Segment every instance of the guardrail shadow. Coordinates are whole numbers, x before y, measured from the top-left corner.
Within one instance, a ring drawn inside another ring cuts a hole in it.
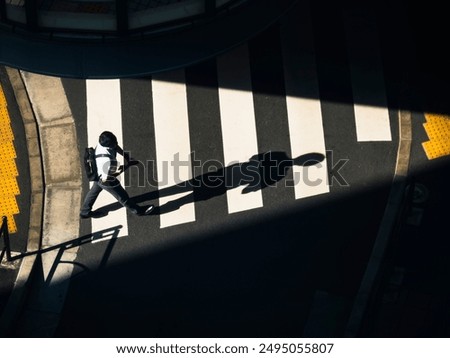
[[[47,253],[48,252],[58,250],[57,259],[55,262],[59,262],[65,250],[86,244],[101,241],[107,239],[109,240],[109,244],[101,264],[105,263],[111,252],[115,242],[119,236],[120,230],[123,226],[119,225],[92,233],[84,235],[72,240],[55,245],[43,248],[37,250],[29,251],[12,256],[8,238],[7,222],[7,219],[4,218],[3,224],[1,228],[2,235],[5,239],[5,231],[6,233],[5,246],[1,253],[0,258],[3,259],[3,257],[6,253],[7,260],[11,261],[29,256]],[[50,279],[53,275],[49,275]]]

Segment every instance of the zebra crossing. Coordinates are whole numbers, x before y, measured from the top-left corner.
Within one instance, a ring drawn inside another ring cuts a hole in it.
[[[157,187],[152,188],[158,201],[157,206],[163,208],[177,202],[182,204],[172,210],[162,210],[158,216],[160,229],[196,222],[195,187],[178,192],[171,190],[175,185],[191,180],[195,175],[191,161],[193,153],[197,153],[198,142],[205,146],[202,160],[214,160],[226,167],[245,162],[259,153],[270,151],[283,151],[292,159],[311,154],[322,155],[324,159],[308,167],[309,181],[301,180],[305,170],[302,165],[292,165],[291,171],[278,183],[281,187],[290,181],[289,195],[296,200],[327,194],[331,190],[327,157],[327,146],[323,112],[324,103],[321,99],[314,43],[314,35],[308,9],[300,9],[288,16],[279,26],[271,30],[281,50],[281,62],[276,60],[271,63],[283,75],[279,82],[282,92],[281,100],[278,93],[256,93],[259,81],[270,90],[271,83],[264,83],[264,78],[258,78],[255,70],[260,60],[253,52],[254,46],[246,43],[204,64],[154,75],[150,78],[138,80],[142,92],[129,95],[124,88],[124,80],[86,80],[86,131],[88,145],[95,145],[100,132],[107,129],[115,133],[120,143],[125,143],[124,149],[136,153],[134,147],[140,146],[139,153],[146,158],[154,156]],[[390,120],[383,79],[383,72],[379,51],[379,45],[374,24],[350,13],[342,16],[347,28],[346,42],[350,73],[350,85],[352,89],[355,133],[346,133],[348,139],[357,142],[380,142],[392,140]],[[245,186],[237,185],[226,189],[227,214],[235,214],[263,207],[265,203],[263,189],[244,191]],[[120,236],[128,236],[128,216],[124,208],[110,212],[106,217],[92,220],[92,231],[96,232],[118,225],[122,226]],[[101,193],[94,209],[112,204],[116,201],[108,193]],[[126,106],[128,96],[138,96],[133,101],[133,113],[142,113],[141,118],[125,119],[130,109]],[[195,131],[206,118],[217,133]],[[275,97],[278,112],[274,113],[271,120],[262,119],[260,113],[273,111]],[[197,83],[194,77],[203,71],[212,77],[204,78]],[[208,91],[209,98],[196,98],[195,91]],[[191,164],[178,166],[176,174],[171,166],[174,161]],[[135,138],[143,138],[142,133],[147,133],[145,142],[128,138],[131,132]],[[266,67],[267,79],[271,78],[272,68]],[[375,93],[377,97],[375,106],[372,98]],[[271,134],[278,137],[271,143]],[[210,83],[202,90],[203,82]],[[124,186],[124,176],[119,178]],[[135,80],[128,80],[128,86]]]

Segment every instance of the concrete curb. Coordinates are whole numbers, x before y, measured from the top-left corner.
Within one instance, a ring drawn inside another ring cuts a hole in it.
[[[7,67],[5,67],[15,95],[24,125],[27,145],[30,170],[31,199],[30,208],[30,220],[27,244],[27,251],[37,251],[40,246],[45,185],[43,173],[38,130],[28,95],[20,74],[18,70]],[[0,318],[0,337],[6,337],[12,326],[23,308],[31,279],[31,275],[36,259],[35,255],[22,257],[19,270],[14,287],[6,306],[3,314]]]

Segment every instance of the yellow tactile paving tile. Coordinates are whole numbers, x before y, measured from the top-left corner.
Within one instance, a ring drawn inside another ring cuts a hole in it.
[[[0,122],[0,142],[7,141],[12,141],[14,138],[11,126],[9,122],[4,122],[6,123]]]
[[[449,119],[448,123],[428,122],[423,124],[423,125],[430,140],[437,139],[441,139],[441,137],[450,137],[450,121]]]
[[[14,177],[18,176],[18,172],[16,164],[14,158],[5,158],[1,160],[0,171],[0,178],[13,176]]]
[[[8,110],[6,106],[4,106],[0,105],[0,122],[9,122],[10,120],[10,118]]]
[[[16,152],[12,141],[6,141],[4,142],[0,142],[0,160],[10,158],[16,158]]]
[[[440,114],[425,113],[425,117],[427,122],[423,124],[425,130],[429,139],[429,141],[422,143],[423,148],[429,160],[448,155],[450,155],[450,115]]]
[[[2,207],[4,211],[1,215],[7,215],[18,214],[19,212],[19,208],[16,200],[16,196],[14,195],[0,195],[0,199],[2,203]]]
[[[446,122],[450,121],[450,117],[449,116],[439,115],[431,115],[429,114],[425,116],[426,120],[426,122],[446,123]]]
[[[0,193],[0,197],[6,195],[16,195],[20,194],[19,188],[18,186],[16,177],[3,177],[2,179],[1,177]]]
[[[7,105],[7,104],[5,96],[3,91],[0,85],[0,107],[5,107],[6,109]]]
[[[16,158],[16,151],[14,145],[12,141],[2,141],[4,142],[0,142],[0,160],[4,158]]]
[[[16,152],[13,141],[14,141],[14,137],[8,112],[6,99],[1,86],[0,87],[0,217],[6,216],[8,219],[8,228],[10,233],[18,232],[14,218],[14,215],[20,213],[16,198],[20,193],[17,180],[18,172],[15,160],[16,156]]]
[[[17,227],[15,222],[14,217],[13,215],[7,215],[3,214],[3,216],[6,216],[8,221],[8,227],[9,233],[13,233],[17,232]]]
[[[450,144],[444,145],[440,143],[435,143],[432,141],[428,141],[423,143],[422,144],[428,158],[429,159],[433,159],[444,156],[449,155],[450,155]]]
[[[11,123],[9,113],[7,107],[3,106],[0,106],[0,123]]]
[[[434,120],[438,120],[442,119],[446,120],[450,120],[450,115],[446,114],[434,113],[425,113],[425,117],[427,121]]]

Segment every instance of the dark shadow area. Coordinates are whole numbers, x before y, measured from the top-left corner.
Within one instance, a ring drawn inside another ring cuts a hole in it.
[[[305,337],[304,329],[314,318],[311,314],[312,307],[321,310],[322,329],[333,337],[343,337],[346,323],[372,250],[390,188],[390,182],[378,188],[324,203],[304,205],[282,213],[275,213],[263,220],[231,229],[191,237],[188,243],[155,252],[134,256],[132,260],[121,260],[92,271],[83,270],[73,278],[67,303],[55,337],[156,337],[160,338],[203,337]],[[427,187],[426,194],[413,194],[404,209],[405,214],[394,231],[382,268],[382,283],[364,320],[359,337],[448,337],[448,307],[450,292],[446,284],[450,269],[447,258],[448,240],[445,234],[448,211],[449,187],[447,183],[450,165],[443,160],[429,168],[412,172],[412,182]],[[327,292],[328,301],[316,302],[317,292]],[[87,235],[67,244],[78,244],[88,239]],[[422,210],[418,225],[416,209]]]
[[[239,227],[191,237],[186,243],[153,253],[137,255],[131,260],[121,260],[102,269],[78,276],[72,280],[67,302],[56,337],[300,337],[307,320],[315,292],[321,290],[342,298],[344,312],[348,315],[372,247],[389,186],[320,205],[299,206],[286,212],[275,213],[258,223],[246,223]],[[338,232],[348,232],[344,236]]]
[[[27,335],[36,329],[36,325],[32,316],[36,314],[35,307],[39,307],[39,301],[52,299],[42,294],[43,291],[50,290],[57,285],[58,279],[53,280],[58,265],[67,264],[77,267],[78,273],[71,274],[73,278],[82,273],[89,272],[89,268],[86,266],[77,262],[67,261],[63,260],[64,252],[72,248],[81,246],[90,243],[94,243],[105,240],[109,240],[99,263],[100,268],[106,266],[120,232],[122,225],[113,227],[82,236],[72,240],[56,245],[39,249],[39,250],[26,252],[18,255],[13,258],[12,264],[17,264],[14,268],[0,267],[0,273],[2,278],[0,286],[0,313],[6,308],[8,300],[13,288],[21,259],[27,256],[36,256],[30,276],[27,283],[19,288],[26,292],[21,299],[19,315],[16,318],[10,325],[3,327],[2,333],[7,337],[14,337],[18,333]],[[56,256],[52,265],[48,270],[47,274],[44,278],[44,268],[42,260],[42,255],[50,252],[55,252]],[[46,324],[37,328],[42,337],[48,336]]]
[[[386,105],[380,102],[380,97],[387,95],[389,108],[399,108],[422,112],[450,113],[450,104],[445,99],[449,96],[450,70],[442,49],[448,41],[448,33],[445,29],[445,11],[435,1],[425,4],[414,4],[404,0],[390,1],[374,1],[364,2],[349,0],[341,2],[322,0],[310,2],[311,19],[313,32],[314,51],[317,67],[321,101],[335,102],[352,104],[353,100],[349,83],[351,78],[347,38],[349,29],[344,22],[344,17],[349,14],[356,23],[360,22],[360,26],[372,26],[376,30],[386,89],[386,93],[378,93],[371,87],[367,87],[365,102],[360,104],[375,106]],[[253,93],[266,95],[281,96],[290,95],[305,98],[317,98],[317,93],[306,84],[295,93],[287,93],[283,84],[279,85],[279,75],[282,71],[282,61],[280,39],[280,22],[284,20],[298,8],[304,9],[305,1],[299,1],[292,9],[278,21],[247,41],[251,60]],[[372,70],[364,60],[372,61],[372,56],[363,45],[359,50],[361,55],[357,60],[353,59],[352,67],[368,72]],[[197,78],[192,78],[191,85],[210,86],[211,79],[202,79],[199,75],[200,71],[196,71]],[[196,67],[209,66],[213,58],[190,66]],[[232,88],[240,90],[247,90],[236,81]],[[309,48],[302,48],[303,56],[310,56]],[[145,80],[152,79],[150,75],[134,78]],[[271,71],[266,70],[268,63],[271,67]],[[170,81],[175,79],[166,78]]]
[[[1,276],[0,285],[0,315],[7,306],[7,303],[12,291],[19,269],[20,262],[19,260],[6,265],[0,266],[0,278]]]
[[[154,74],[204,63],[248,41],[250,46],[250,55],[264,62],[269,55],[280,52],[279,35],[270,36],[270,41],[265,41],[265,48],[259,46],[258,42],[266,33],[278,28],[281,21],[306,4],[310,7],[314,47],[318,69],[327,71],[327,76],[321,78],[321,100],[333,101],[348,100],[342,91],[325,91],[326,83],[332,84],[340,78],[339,73],[348,78],[346,31],[343,14],[349,12],[365,21],[365,16],[374,21],[378,36],[386,82],[391,100],[391,107],[400,107],[421,111],[450,112],[446,101],[435,101],[436,95],[443,99],[448,95],[449,70],[442,50],[448,41],[443,5],[435,1],[417,4],[404,0],[363,2],[351,0],[337,2],[329,0],[309,1],[300,0],[279,2],[268,1],[261,5],[261,1],[254,1],[252,7],[246,8],[238,22],[226,21],[222,24],[223,31],[209,31],[200,26],[188,40],[176,32],[168,35],[170,41],[162,37],[155,40],[153,46],[137,41],[122,42],[117,46],[119,50],[109,47],[108,41],[97,46],[61,41],[59,50],[52,50],[51,46],[43,52],[37,43],[31,45],[30,53],[42,51],[40,56],[17,56],[16,52],[3,51],[16,57],[5,61],[6,65],[27,69],[36,67],[35,72],[46,72],[39,66],[48,66],[47,72],[60,72],[62,77],[77,78],[149,78]],[[267,94],[278,94],[279,87],[271,85],[272,71],[266,71],[266,80],[260,83],[260,89]],[[367,105],[376,105],[381,93],[374,93],[373,99],[367,98]],[[398,94],[405,90],[410,98],[406,103],[401,103]],[[21,38],[17,47],[27,48],[26,41]],[[364,68],[366,64],[362,62],[354,64],[358,68]],[[71,46],[79,47],[72,54]],[[241,32],[239,26],[244,26],[246,31]],[[28,65],[21,63],[32,60]],[[60,58],[70,58],[69,62]],[[6,38],[2,43],[8,43]]]
[[[408,17],[413,39],[416,46],[416,53],[418,60],[419,70],[428,77],[444,82],[449,83],[450,79],[450,68],[444,54],[445,47],[449,40],[449,33],[447,25],[447,13],[444,3],[433,0],[421,5],[415,2],[407,2],[406,13]]]
[[[76,266],[78,273],[72,274],[72,278],[76,278],[80,274],[92,273],[89,268],[81,263],[70,261],[64,261],[63,256],[65,251],[75,247],[106,240],[108,240],[102,256],[100,259],[99,268],[105,267],[112,252],[122,226],[118,225],[113,227],[82,236],[66,242],[34,251],[27,252],[19,256],[22,257],[32,255],[36,255],[33,269],[27,283],[20,288],[26,291],[21,306],[20,314],[16,318],[4,331],[5,337],[11,337],[27,335],[35,336],[48,337],[48,329],[47,325],[51,326],[51,323],[40,325],[34,322],[41,313],[36,311],[36,307],[40,307],[40,300],[50,301],[54,299],[58,300],[58,297],[49,297],[45,291],[54,292],[55,295],[60,294],[57,287],[60,283],[60,277],[54,277],[56,271],[58,266],[66,264]],[[44,267],[42,255],[53,251],[57,254],[51,267]],[[2,296],[0,294],[0,308],[2,308],[1,303]],[[48,316],[53,316],[50,312]],[[1,277],[5,277],[3,273]]]
[[[310,1],[298,0],[279,18],[260,27],[257,32],[227,46],[221,51],[215,51],[178,66],[168,64],[165,70],[153,71],[149,68],[136,74],[110,76],[106,78],[127,78],[135,80],[149,81],[153,75],[180,68],[194,69],[195,77],[188,76],[190,86],[210,86],[215,85],[210,77],[201,78],[200,72],[194,68],[215,67],[215,57],[223,54],[244,43],[248,43],[251,62],[253,92],[257,94],[279,96],[289,95],[310,98],[317,98],[317,93],[306,84],[295,93],[287,93],[280,80],[283,70],[281,50],[280,25],[290,14],[310,8],[312,29],[313,53],[317,67],[321,101],[348,103],[354,103],[349,85],[350,79],[347,26],[344,18],[348,13],[363,27],[368,24],[377,32],[376,44],[379,49],[386,89],[386,93],[377,93],[373,88],[367,87],[367,96],[362,104],[376,106],[380,105],[380,97],[387,95],[389,108],[393,109],[400,108],[422,112],[450,113],[450,104],[445,100],[449,94],[450,72],[441,49],[448,40],[448,33],[445,29],[444,12],[436,0],[425,4],[414,4],[405,0],[364,2],[349,0],[337,2],[329,0]],[[352,62],[355,69],[372,70],[364,60],[373,61],[372,55],[365,52],[364,44],[358,50],[361,56]],[[202,48],[202,41],[207,44],[207,38],[202,38],[194,43],[178,44],[177,51],[210,51]],[[129,66],[129,60],[113,56],[115,66],[119,72],[122,66]],[[311,51],[307,48],[301,48],[302,56],[311,56]],[[246,89],[237,81],[231,87],[238,90]],[[99,60],[97,71],[106,64]],[[165,57],[160,56],[156,62],[164,61]],[[177,58],[175,49],[171,57]],[[146,61],[149,66],[153,66],[152,61]],[[271,71],[267,70],[267,65],[271,65]],[[167,81],[177,81],[168,77]],[[225,39],[228,32],[223,32]],[[211,75],[207,70],[205,76]],[[265,7],[258,5],[260,9]]]
[[[242,190],[243,195],[244,194],[263,189],[270,186],[274,186],[286,176],[287,171],[295,165],[305,167],[315,165],[321,162],[325,159],[325,155],[318,153],[310,153],[291,159],[285,152],[273,151],[253,155],[247,162],[234,164],[198,175],[192,179],[173,186],[161,189],[133,197],[132,200],[138,203],[176,194],[186,193],[186,195],[180,198],[169,202],[160,207],[156,207],[151,215],[157,215],[176,210],[183,205],[194,202],[208,200],[217,196],[224,195],[226,191],[241,186],[245,186]],[[111,211],[119,209],[123,207],[118,203],[114,203],[98,208],[96,211],[106,214]],[[286,185],[294,186],[295,183],[292,181]],[[194,170],[204,168],[194,166]]]
[[[448,338],[450,334],[450,313],[448,308],[450,303],[450,289],[447,283],[450,272],[450,263],[448,259],[450,244],[448,237],[448,203],[450,199],[450,187],[447,182],[450,172],[450,163],[448,158],[439,158],[427,169],[415,170],[411,175],[412,194],[404,209],[404,215],[396,228],[385,257],[382,273],[381,287],[373,299],[361,330],[361,336],[374,337],[409,338]]]

